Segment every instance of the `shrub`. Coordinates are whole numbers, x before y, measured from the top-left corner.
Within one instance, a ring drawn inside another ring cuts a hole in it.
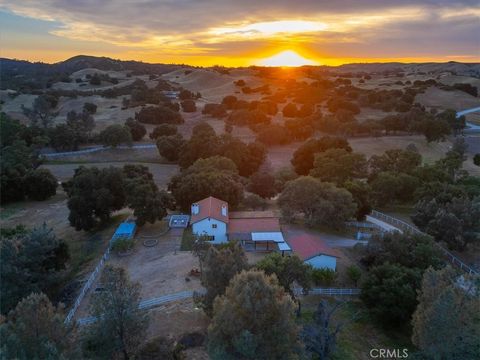
[[[37,169],[32,171],[27,174],[24,180],[25,190],[25,194],[31,199],[39,201],[48,199],[50,197],[56,194],[57,180],[51,173],[48,169]]]
[[[202,114],[207,115],[209,115],[216,118],[221,118],[225,116],[227,114],[225,105],[221,104],[209,103],[210,104],[205,104],[205,105],[202,111]]]
[[[118,239],[113,242],[111,249],[116,252],[119,253],[125,252],[132,249],[134,245],[134,240],[132,239],[124,238],[120,238]]]
[[[128,118],[125,123],[125,126],[129,128],[132,138],[135,141],[139,141],[145,136],[146,132],[147,132],[145,127],[137,121],[132,118]]]
[[[165,105],[156,107],[157,106],[151,106],[142,108],[139,113],[136,113],[135,118],[140,122],[150,124],[161,124],[165,123],[172,124],[180,124],[184,122],[184,120],[180,114],[175,110],[177,108],[172,104],[168,106]]]
[[[292,139],[289,136],[287,129],[283,126],[275,124],[263,126],[258,133],[257,137],[257,141],[258,141],[267,145],[281,145],[289,143]]]
[[[336,276],[336,274],[334,270],[329,269],[325,268],[320,268],[322,269],[313,269],[311,274],[312,280],[316,285],[329,286],[333,284],[335,280]]]
[[[97,105],[95,104],[86,102],[85,104],[84,102],[83,110],[93,115],[94,114],[96,113],[97,109]]]
[[[191,99],[186,99],[181,102],[181,106],[183,111],[188,113],[193,112],[194,112],[197,110],[195,101]]]
[[[255,210],[259,209],[264,210],[267,206],[267,201],[263,198],[256,194],[251,194],[247,196],[246,196],[242,202],[242,206],[248,209]]]
[[[176,135],[178,132],[177,127],[173,125],[167,124],[162,124],[160,125],[155,127],[151,133],[150,132],[149,137],[152,139],[156,139],[162,136],[169,136]]]
[[[119,145],[124,144],[131,145],[132,140],[132,136],[129,127],[120,125],[118,124],[114,124],[109,126],[100,133],[99,136],[101,143],[105,146],[110,146],[114,148]]]
[[[480,166],[480,153],[476,154],[475,154],[473,158],[473,161],[475,165]]]

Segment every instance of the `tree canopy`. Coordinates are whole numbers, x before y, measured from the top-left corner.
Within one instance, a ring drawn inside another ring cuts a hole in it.
[[[45,294],[41,293],[33,293],[21,300],[9,314],[6,322],[0,325],[0,333],[2,340],[2,355],[9,359],[29,360],[34,359],[81,359],[79,349],[75,342],[77,341],[75,328],[64,323],[65,316],[62,305],[54,306]]]
[[[356,208],[352,195],[346,189],[338,188],[330,183],[324,183],[312,177],[300,177],[287,183],[278,200],[283,216],[287,219],[291,219],[300,214],[304,214],[304,219],[306,224],[311,226],[316,224],[320,224],[335,227],[341,227],[345,221],[349,219],[355,214]]]
[[[193,165],[174,176],[173,176],[167,188],[172,192],[178,206],[185,211],[189,209],[191,204],[204,198],[211,196],[221,199],[227,202],[231,208],[235,208],[243,200],[243,185],[235,165],[230,159],[218,156],[197,160]]]
[[[294,167],[297,174],[302,175],[307,175],[314,166],[314,162],[315,154],[325,151],[332,148],[341,148],[351,152],[351,148],[346,139],[334,137],[323,137],[319,139],[311,139],[306,142],[297,149],[294,153],[291,162]]]
[[[212,315],[214,300],[219,296],[223,295],[232,278],[238,273],[248,268],[248,262],[242,247],[237,243],[234,242],[228,246],[219,249],[213,246],[209,247],[205,255],[202,268],[202,285],[206,288],[206,292],[202,302],[203,308],[208,315]]]
[[[108,265],[104,268],[101,280],[103,287],[103,291],[95,293],[92,300],[92,313],[97,319],[88,329],[83,342],[85,354],[90,358],[104,358],[121,357],[125,360],[132,359],[139,349],[145,338],[148,325],[148,313],[138,308],[140,300],[140,284],[131,282],[125,269]]]
[[[244,271],[234,277],[227,288],[224,295],[216,299],[213,311],[214,315],[208,330],[208,351],[211,358],[215,360],[224,360],[240,358],[247,359],[291,359],[300,349],[298,338],[298,329],[295,323],[294,303],[279,284],[275,276],[268,276],[260,271]]]
[[[63,240],[56,237],[53,230],[44,225],[33,230],[19,229],[7,233],[3,231],[0,243],[1,247],[0,254],[1,258],[0,265],[2,276],[0,296],[0,307],[3,313],[6,313],[16,305],[18,301],[32,292],[40,292],[51,293],[59,281],[62,273],[70,256],[67,244]]]
[[[418,305],[413,315],[412,321],[413,329],[412,342],[419,348],[422,355],[427,358],[454,359],[476,359],[480,357],[480,349],[477,342],[480,337],[480,319],[478,310],[480,306],[478,290],[478,278],[468,278],[458,277],[458,273],[449,267],[440,270],[428,269],[424,274],[418,298]]]

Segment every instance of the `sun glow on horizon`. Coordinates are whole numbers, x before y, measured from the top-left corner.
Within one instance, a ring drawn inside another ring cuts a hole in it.
[[[291,50],[286,50],[268,58],[266,58],[258,62],[258,65],[262,66],[279,67],[297,67],[307,65],[320,65],[316,62],[308,59]]]

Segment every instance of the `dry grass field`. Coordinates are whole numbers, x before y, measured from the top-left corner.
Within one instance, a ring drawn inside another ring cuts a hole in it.
[[[456,110],[462,110],[480,106],[480,99],[472,96],[464,92],[456,90],[454,91],[447,91],[439,89],[435,87],[430,87],[422,94],[418,94],[415,100],[421,104],[427,107],[434,108],[441,110],[449,108]]]
[[[136,164],[133,162],[112,162],[90,163],[86,162],[84,163],[76,163],[54,164],[45,164],[40,167],[49,169],[55,177],[61,181],[65,181],[69,179],[74,175],[74,171],[80,166],[84,166],[88,167],[92,166],[100,168],[111,167],[109,166],[120,167],[129,164]],[[150,163],[140,163],[140,164],[148,167],[153,175],[155,182],[159,188],[164,189],[172,176],[174,174],[178,171],[178,165],[173,165]]]

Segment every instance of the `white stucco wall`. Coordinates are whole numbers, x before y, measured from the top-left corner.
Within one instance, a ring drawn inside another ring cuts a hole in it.
[[[192,227],[192,232],[197,235],[203,235],[214,236],[213,243],[222,243],[228,241],[227,236],[227,227],[225,223],[211,218],[207,218],[193,224]],[[216,228],[212,227],[212,225],[216,225]]]
[[[312,265],[313,268],[318,269],[322,268],[326,268],[330,269],[334,271],[336,270],[336,257],[334,257],[326,255],[319,255],[305,261],[305,263]]]

